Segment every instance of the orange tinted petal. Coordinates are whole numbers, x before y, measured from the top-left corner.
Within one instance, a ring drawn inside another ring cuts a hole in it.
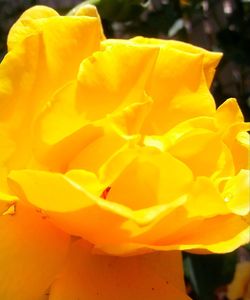
[[[145,299],[150,300],[159,300],[168,298],[172,300],[188,300],[189,298],[185,295],[182,281],[181,258],[179,253],[153,254],[128,258],[120,258],[109,256],[95,255],[91,254],[91,247],[85,246],[83,242],[79,241],[72,246],[71,253],[66,267],[56,282],[52,285],[50,297],[51,300],[85,299],[89,299],[93,300],[98,299],[108,300],[112,299],[131,300]],[[162,263],[161,267],[158,263]]]
[[[160,244],[156,243],[148,244],[139,243],[113,244],[108,244],[98,245],[98,250],[113,255],[131,255],[131,253],[135,253],[140,254],[149,252],[153,250],[157,251],[182,250],[192,250],[191,252],[203,254],[216,253],[221,254],[234,251],[241,246],[250,242],[249,234],[250,226],[239,227],[238,225],[236,232],[233,227],[228,227],[229,231],[232,230],[229,238],[229,234],[225,240],[225,235],[220,230],[218,235],[221,235],[221,237],[217,237],[214,241],[207,242],[206,237],[202,242],[195,236],[194,236],[197,240],[198,244],[194,241],[185,243],[184,240],[179,242],[171,240],[172,241],[167,242],[167,240],[161,240]],[[218,229],[213,227],[210,222],[207,222],[205,227],[201,227],[201,222],[196,222],[193,227],[200,227],[199,236],[209,231],[209,226],[214,232]],[[237,223],[233,222],[233,226],[237,225]],[[231,223],[231,219],[228,223],[227,221],[226,224]],[[190,236],[192,236],[192,232],[190,232]],[[221,220],[225,222],[225,219]]]
[[[10,178],[16,182],[28,201],[33,205],[45,211],[50,217],[53,222],[72,235],[81,236],[93,243],[99,243],[103,241],[115,241],[127,238],[129,232],[120,228],[125,218],[133,217],[132,211],[125,207],[119,206],[98,197],[90,192],[95,192],[101,195],[104,189],[96,180],[96,177],[87,172],[79,170],[68,172],[68,177],[61,174],[35,171],[18,171],[12,172]],[[107,231],[104,236],[103,231]]]
[[[64,233],[57,229],[33,209],[18,204],[14,215],[5,215],[0,217],[0,253],[1,251],[0,262],[1,266],[0,271],[0,298],[6,300],[20,299],[21,300],[32,300],[37,299],[45,293],[47,289],[55,279],[65,260],[69,244],[69,237]]]

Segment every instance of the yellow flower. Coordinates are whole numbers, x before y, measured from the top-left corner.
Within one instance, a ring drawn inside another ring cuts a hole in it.
[[[228,252],[249,241],[249,183],[248,162],[249,140],[247,132],[249,125],[245,122],[235,99],[229,99],[217,109],[209,89],[220,55],[184,43],[138,37],[128,40],[110,40],[104,38],[98,15],[91,9],[84,9],[76,16],[61,17],[49,7],[37,6],[25,12],[10,31],[8,39],[9,50],[0,67],[0,214],[0,299],[36,300],[105,299],[135,300],[188,299],[184,292],[180,250]]]

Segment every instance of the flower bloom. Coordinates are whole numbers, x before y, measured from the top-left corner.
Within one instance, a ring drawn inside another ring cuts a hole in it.
[[[60,16],[49,7],[37,6],[25,12],[11,29],[8,39],[8,53],[0,65],[0,143],[1,147],[0,168],[0,298],[6,300],[26,300],[117,299],[121,300],[160,299],[186,300],[182,278],[180,250],[200,251],[222,253],[230,251],[249,241],[249,176],[247,163],[249,147],[249,124],[245,123],[241,112],[235,99],[228,99],[217,110],[209,89],[220,55],[180,42],[137,37],[129,40],[104,39],[99,18],[91,7],[81,9],[76,16]]]

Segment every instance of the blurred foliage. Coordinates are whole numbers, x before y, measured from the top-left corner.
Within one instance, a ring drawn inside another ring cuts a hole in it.
[[[187,282],[189,282],[191,288],[189,293],[193,300],[198,300],[226,299],[226,285],[232,281],[234,273],[237,260],[237,255],[236,251],[234,252],[222,255],[213,254],[209,255],[196,255],[192,254],[184,253],[184,269],[186,277]]]
[[[102,18],[106,37],[127,38],[138,35],[186,41],[213,51],[222,51],[224,55],[217,72],[212,88],[212,92],[218,105],[230,97],[237,98],[246,118],[250,120],[250,7],[250,0],[150,0],[146,1],[138,0],[89,0],[84,3],[91,3],[96,5]],[[226,300],[226,286],[233,278],[236,261],[242,260],[242,250],[223,255],[196,255],[185,253],[184,258],[185,274],[189,293],[192,298],[202,300]],[[75,0],[0,0],[0,59],[6,52],[6,39],[9,28],[25,9],[37,4],[47,5],[56,8],[61,14],[65,14],[71,9],[83,1]],[[248,255],[244,255],[243,259],[249,259],[250,245],[244,248]]]

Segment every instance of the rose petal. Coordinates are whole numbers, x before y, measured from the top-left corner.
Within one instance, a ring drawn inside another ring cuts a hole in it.
[[[155,102],[152,112],[149,117],[144,129],[147,134],[158,134],[162,133],[176,124],[189,118],[196,117],[202,115],[208,116],[215,114],[215,103],[208,89],[203,69],[203,54],[191,53],[181,51],[172,47],[168,47],[168,44],[160,41],[156,42],[150,39],[136,38],[129,42],[135,44],[159,47],[160,51],[155,66],[150,83],[146,90]],[[104,41],[101,45],[108,45],[114,42],[112,41]],[[181,78],[182,82],[181,89],[178,81],[174,78]],[[124,42],[117,40],[113,44],[124,44]],[[190,69],[192,69],[192,76],[190,76]],[[168,85],[166,88],[166,82]]]
[[[193,187],[190,191],[189,196],[184,206],[187,211],[187,217],[189,218],[196,217],[200,218],[205,217],[207,218],[216,216],[221,215],[229,214],[230,212],[223,198],[218,191],[209,178],[205,177],[198,177],[195,182]]]
[[[229,98],[219,106],[216,112],[216,119],[220,128],[231,126],[234,123],[242,122],[244,121],[242,113],[237,103],[237,100],[233,98]]]
[[[249,232],[250,228],[249,224],[240,217],[233,215],[226,215],[222,216],[217,216],[212,218],[190,221],[190,223],[183,228],[162,240],[156,243],[164,246],[165,242],[169,245],[179,245],[181,250],[194,248],[199,249],[207,249],[213,252],[219,253],[223,253],[232,251],[239,247],[240,245],[248,243],[250,239]]]
[[[95,18],[83,17],[52,17],[46,19],[42,32],[29,36],[20,44],[7,54],[0,66],[0,91],[1,105],[0,114],[1,122],[5,123],[6,131],[16,143],[18,149],[14,154],[9,164],[9,168],[21,168],[25,166],[32,155],[31,151],[32,145],[33,123],[44,104],[50,99],[52,94],[62,85],[76,76],[81,60],[86,57],[99,48],[100,41],[97,34],[100,30],[98,23]],[[66,63],[73,50],[74,54],[69,63]],[[88,40],[83,40],[81,36],[88,36]],[[64,72],[60,72],[63,68]]]
[[[191,171],[182,163],[167,153],[162,153],[152,148],[147,148],[138,152],[138,156],[124,169],[120,175],[111,185],[111,189],[108,195],[107,199],[111,201],[117,202],[127,206],[133,209],[139,209],[161,204],[169,203],[174,200],[187,193],[193,178]]]
[[[247,131],[249,131],[250,129],[250,123],[246,123],[240,122],[242,123],[234,123],[224,132],[223,139],[224,142],[230,150],[231,151],[235,167],[235,172],[237,173],[242,169],[248,169],[249,167],[250,145],[250,137]]]
[[[164,138],[166,143],[170,145],[168,150],[171,154],[179,159],[183,162],[193,171],[194,175],[199,176],[209,176],[214,175],[219,176],[230,176],[234,174],[234,164],[232,156],[229,150],[226,145],[222,141],[220,135],[205,129],[196,129],[191,131],[176,139],[175,143],[170,140],[168,143],[168,134]]]
[[[139,36],[131,39],[130,38],[129,42],[137,44],[147,45],[172,48],[181,52],[185,55],[186,54],[197,54],[203,56],[203,68],[204,74],[207,82],[208,88],[211,84],[214,76],[215,70],[221,59],[223,54],[218,52],[211,52],[199,47],[186,43],[180,41],[172,40],[166,40],[151,38],[147,38]],[[127,40],[117,39],[108,39],[102,44],[106,45],[118,43],[127,43]]]
[[[178,41],[172,40],[170,40],[166,42],[170,46],[185,52],[195,53],[199,54],[203,54],[203,69],[206,79],[209,88],[211,84],[214,77],[215,72],[216,68],[219,63],[221,59],[223,54],[218,52],[211,52],[199,47],[186,43]]]
[[[72,90],[70,86],[64,88],[55,96],[53,104],[42,113],[37,121],[35,130],[37,139],[35,149],[39,160],[41,160],[57,171],[62,170],[60,164],[65,166],[69,169],[74,168],[84,168],[96,172],[106,160],[127,143],[139,137],[133,135],[138,133],[141,124],[151,105],[151,101],[147,97],[145,102],[132,104],[117,112],[110,114],[102,120],[93,123],[86,120],[83,115],[75,110],[75,106],[72,100],[72,95],[68,94],[68,90]],[[63,151],[64,159],[61,156]],[[94,157],[93,152],[97,154]],[[58,158],[60,152],[60,159]]]
[[[100,52],[96,52],[90,57],[82,62],[78,76],[78,81],[76,106],[79,112],[85,112],[85,117],[90,120],[96,120],[102,118],[107,114],[114,112],[117,108],[121,108],[133,103],[145,102],[144,90],[148,82],[158,54],[159,49],[145,46],[136,46],[128,43],[127,45],[119,44],[110,46]]]
[[[11,186],[22,199],[26,199],[31,204],[45,212],[55,224],[72,235],[80,236],[89,241],[95,244],[115,242],[127,240],[134,230],[147,225],[153,222],[164,214],[166,214],[185,200],[181,198],[171,202],[135,211],[121,204],[105,200],[90,193],[97,190],[101,185],[96,184],[96,180],[94,176],[85,171],[79,170],[71,171],[65,175],[40,171],[24,170],[12,171],[9,177],[12,182]],[[106,234],[102,234],[105,230]]]
[[[223,193],[224,199],[228,207],[233,213],[241,215],[246,215],[250,213],[250,171],[248,170],[241,170],[237,175],[228,180],[225,186]]]
[[[58,13],[53,9],[49,7],[38,5],[40,6],[36,6],[32,7],[24,12],[19,18],[15,24],[11,27],[8,37],[8,49],[11,50],[24,40],[26,38],[31,35],[37,34],[37,33],[41,31],[41,27],[44,21],[48,18],[56,16],[58,16]],[[45,19],[45,20],[41,20],[41,19]]]
[[[250,242],[250,238],[249,234],[250,230],[250,226],[244,220],[237,216],[228,215],[224,216],[220,216],[205,220],[197,220],[189,224],[182,222],[182,226],[179,226],[180,230],[156,242],[154,234],[162,230],[162,226],[167,226],[173,222],[174,218],[169,218],[164,219],[156,230],[148,231],[150,237],[151,234],[151,240],[148,244],[146,235],[139,237],[135,237],[134,242],[128,243],[113,244],[111,243],[97,245],[97,250],[113,255],[130,255],[135,253],[139,254],[154,250],[157,251],[182,250],[189,250],[193,249],[198,250],[204,249],[216,253],[224,253],[233,251],[239,247]],[[175,213],[175,221],[179,215]]]
[[[64,233],[57,229],[45,219],[31,208],[18,204],[14,215],[6,215],[0,217],[0,253],[1,251],[0,262],[1,267],[0,270],[0,298],[7,300],[19,299],[22,300],[33,300],[39,298],[51,284],[60,270],[66,257],[69,243],[69,237]]]
[[[187,300],[190,298],[184,295],[183,282],[179,279],[182,278],[181,261],[180,255],[176,253],[149,255],[127,258],[120,258],[108,256],[95,255],[91,254],[91,248],[85,246],[83,242],[79,241],[72,246],[71,253],[66,267],[56,282],[52,285],[50,297],[51,300],[86,299],[101,299],[105,300],[114,299],[124,300],[131,299],[137,300],[142,299],[152,300],[155,299],[159,300],[169,298],[172,300]],[[161,262],[161,267],[157,264]]]

